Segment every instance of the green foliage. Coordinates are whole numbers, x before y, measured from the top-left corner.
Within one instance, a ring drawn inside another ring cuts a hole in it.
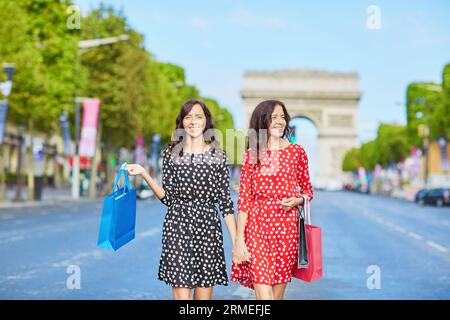
[[[143,134],[148,143],[151,136],[156,133],[161,134],[163,143],[169,141],[175,125],[175,119],[183,103],[190,98],[202,98],[197,87],[186,83],[184,68],[173,64],[159,62],[144,48],[142,35],[130,27],[125,16],[111,7],[102,4],[81,19],[81,29],[70,30],[66,24],[71,13],[66,11],[73,1],[57,0],[24,0],[22,1],[0,1],[0,19],[2,26],[0,30],[0,62],[15,63],[15,71],[8,115],[8,122],[25,125],[48,134],[53,134],[59,126],[58,118],[63,110],[68,111],[73,122],[75,96],[96,97],[101,100],[100,117],[102,124],[102,141],[109,147],[122,147],[133,148],[136,134]],[[222,131],[233,126],[231,114],[212,99],[204,99],[214,115],[217,127]],[[79,51],[78,42],[82,40],[120,36],[124,34],[131,36],[129,40]]]
[[[87,74],[87,79],[85,87],[81,95],[89,97],[97,97],[101,100],[100,117],[103,125],[102,140],[109,146],[115,146],[132,147],[135,142],[135,136],[143,131],[139,120],[141,108],[149,105],[149,100],[146,94],[146,85],[149,75],[146,71],[149,63],[149,56],[142,46],[142,37],[137,33],[129,29],[126,22],[126,18],[114,13],[113,9],[102,6],[98,9],[93,11],[83,19],[82,38],[88,39],[113,37],[128,33],[130,40],[118,42],[108,45],[91,48],[81,55],[82,64]]]
[[[362,143],[361,150],[361,163],[363,167],[369,170],[375,169],[374,168],[377,163],[378,163],[380,154],[378,149],[377,151],[377,143],[376,139],[363,144]]]
[[[444,67],[442,75],[442,102],[437,110],[432,114],[431,119],[431,127],[430,129],[432,137],[436,138],[437,137],[442,136],[446,137],[447,141],[450,141],[450,63]]]
[[[71,106],[73,98],[81,80],[76,77],[77,64],[76,57],[78,38],[77,32],[69,32],[66,25],[67,14],[66,9],[71,3],[67,1],[47,0],[28,0],[24,1],[0,1],[0,19],[2,26],[0,33],[0,61],[14,63],[15,69],[13,88],[10,98],[10,108],[8,112],[8,120],[14,123],[27,125],[47,133],[51,133],[62,110]]]
[[[383,167],[393,162],[398,162],[404,159],[409,152],[409,148],[408,139],[405,126],[400,125],[386,124],[380,124],[378,130],[377,137],[375,141],[375,147],[378,153],[378,161]],[[375,165],[371,162],[368,168],[373,169]]]
[[[348,151],[344,157],[343,163],[342,165],[343,171],[354,171],[361,166],[368,170],[373,170],[377,164],[384,166],[394,162],[398,162],[404,159],[409,154],[409,146],[406,127],[401,125],[391,124],[380,124],[377,131],[377,135],[376,139],[370,141],[362,144],[360,148],[353,148]]]
[[[449,116],[445,109],[445,96],[443,93],[441,85],[433,83],[411,83],[407,89],[407,130],[409,143],[417,147],[422,147],[424,137],[419,135],[419,126],[428,126],[430,135],[429,138],[435,140],[438,136],[448,134],[448,130]]]
[[[345,171],[349,172],[357,170],[362,164],[361,153],[361,149],[359,148],[351,148],[351,149],[347,151],[344,157],[342,166],[342,170]]]

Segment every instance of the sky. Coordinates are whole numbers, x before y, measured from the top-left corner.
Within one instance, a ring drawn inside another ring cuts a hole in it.
[[[233,114],[236,127],[244,129],[242,103],[239,92],[242,87],[244,72],[249,70],[266,71],[290,68],[309,68],[330,71],[349,71],[357,73],[360,81],[359,85],[362,97],[358,105],[358,142],[365,142],[376,137],[376,130],[380,122],[405,124],[405,96],[407,84],[414,81],[441,82],[443,65],[450,62],[450,0],[408,0],[384,1],[378,0],[314,1],[298,0],[274,1],[258,0],[238,1],[227,0],[191,1],[115,0],[103,0],[103,2],[123,11],[130,25],[144,36],[146,49],[154,54],[159,61],[170,62],[184,67],[188,83],[196,85],[203,96],[215,98]],[[84,14],[101,2],[96,0],[74,0]],[[374,16],[371,5],[379,9],[380,24],[378,29],[368,28]],[[304,125],[303,137],[317,135],[312,126]]]

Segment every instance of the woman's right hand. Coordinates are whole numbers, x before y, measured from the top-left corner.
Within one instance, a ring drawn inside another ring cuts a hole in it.
[[[233,248],[232,257],[232,261],[237,264],[240,264],[249,261],[251,256],[245,243],[244,239],[239,239],[235,241],[235,244]]]
[[[146,172],[144,168],[141,165],[137,164],[127,164],[126,166],[126,170],[127,170],[129,175],[131,176],[142,175]]]

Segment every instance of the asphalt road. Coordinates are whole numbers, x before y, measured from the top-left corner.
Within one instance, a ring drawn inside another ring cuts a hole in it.
[[[136,239],[114,253],[96,246],[102,204],[101,200],[93,202],[66,202],[51,206],[0,209],[0,299],[172,299],[171,288],[157,279],[158,266],[161,249],[161,230],[166,207],[156,200],[138,201],[136,228]],[[323,236],[323,278],[309,284],[296,279],[289,284],[286,293],[286,299],[450,299],[450,208],[422,207],[404,200],[344,192],[316,191],[311,210],[313,224],[321,227]],[[214,299],[254,299],[253,292],[233,283],[226,287],[220,285],[214,289]],[[80,273],[80,288],[70,289],[67,285],[67,279],[73,276],[71,266],[76,266]],[[223,223],[226,255],[229,267],[231,250],[229,236]]]

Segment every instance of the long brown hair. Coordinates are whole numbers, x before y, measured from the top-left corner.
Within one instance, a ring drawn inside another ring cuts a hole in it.
[[[292,135],[292,131],[289,126],[291,118],[283,102],[276,100],[266,100],[259,103],[254,110],[250,120],[249,131],[249,138],[247,142],[247,149],[251,148],[250,152],[252,163],[256,164],[260,164],[260,158],[267,147],[269,137],[268,130],[272,120],[271,116],[277,105],[282,107],[286,124],[283,134],[283,138],[287,138]],[[256,143],[250,143],[250,139],[256,139]],[[263,135],[266,131],[267,135]]]
[[[176,119],[176,128],[175,127],[176,132],[183,132],[176,129],[181,129],[184,131],[183,120],[189,113],[196,104],[200,105],[205,115],[206,119],[206,125],[203,133],[210,129],[215,129],[214,126],[211,113],[206,105],[203,101],[196,99],[190,99],[183,104],[178,115]],[[170,141],[168,145],[170,153],[174,147],[185,140],[186,134],[185,132],[183,135],[172,137],[176,139]],[[207,144],[212,145],[212,147],[216,146],[216,139],[214,135],[210,137],[204,137]],[[178,155],[183,157],[183,150],[182,147]]]

